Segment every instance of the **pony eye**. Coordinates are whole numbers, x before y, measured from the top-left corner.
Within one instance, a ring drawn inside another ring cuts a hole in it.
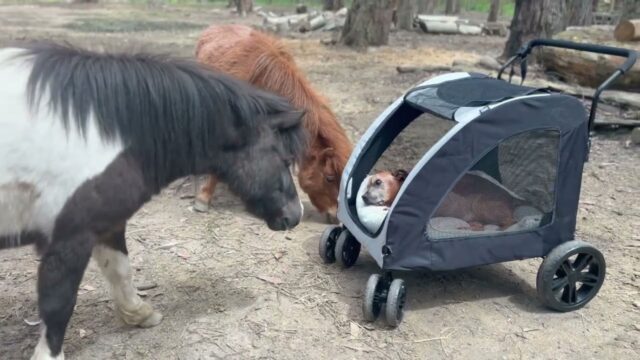
[[[335,176],[331,175],[327,175],[326,177],[325,175],[325,180],[328,182],[333,182],[335,180]]]

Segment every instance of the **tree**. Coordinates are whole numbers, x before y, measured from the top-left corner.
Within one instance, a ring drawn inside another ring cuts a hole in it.
[[[522,45],[528,41],[535,38],[549,38],[554,34],[566,28],[566,5],[565,1],[551,0],[516,0],[514,14],[510,27],[510,33],[501,57],[506,58],[513,56]]]
[[[593,21],[593,1],[575,0],[568,0],[566,13],[567,15],[567,26],[584,26],[591,25]]]
[[[399,0],[397,11],[397,28],[404,30],[412,30],[413,26],[413,21],[416,14],[417,8],[417,0]]]
[[[455,0],[446,0],[445,7],[445,14],[452,14],[454,9],[454,4]]]
[[[488,17],[487,22],[496,22],[497,20],[500,9],[501,4],[500,0],[492,0],[491,3]]]
[[[454,9],[453,13],[456,14],[460,14],[461,10],[461,4],[462,0],[455,0],[454,3]]]
[[[417,0],[417,5],[418,9],[417,10],[418,14],[432,14],[434,11],[435,7],[437,3],[437,0]]]
[[[330,11],[336,11],[344,7],[344,1],[342,0],[323,0],[324,4],[323,6],[323,10]]]
[[[247,13],[251,13],[253,10],[253,0],[235,0],[237,11],[240,16],[245,17]]]
[[[351,7],[348,12],[346,20],[342,32],[342,37],[341,42],[348,46],[355,47],[378,46],[388,44],[389,32],[393,13],[392,0],[353,0]]]

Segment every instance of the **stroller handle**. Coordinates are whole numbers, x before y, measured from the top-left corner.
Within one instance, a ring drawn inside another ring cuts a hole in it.
[[[508,66],[514,63],[517,59],[521,59],[520,65],[521,67],[522,80],[526,75],[526,58],[535,46],[546,46],[596,53],[622,57],[626,57],[626,61],[621,66],[617,68],[613,74],[598,86],[592,98],[592,103],[590,111],[588,127],[590,132],[592,130],[600,94],[605,90],[619,77],[631,69],[635,63],[638,55],[636,51],[628,49],[608,46],[579,43],[564,40],[546,39],[533,39],[522,46],[514,56],[502,66],[498,73],[498,79],[500,79],[503,72]]]

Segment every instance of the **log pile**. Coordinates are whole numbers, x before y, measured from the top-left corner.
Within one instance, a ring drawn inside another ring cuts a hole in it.
[[[620,57],[548,47],[540,48],[542,65],[547,71],[557,74],[566,81],[584,86],[595,88],[611,75],[626,59]],[[558,39],[619,47],[640,51],[640,42],[619,42],[614,39],[614,26],[597,25],[585,27],[570,27],[566,31],[556,34],[553,38]],[[636,63],[632,69],[610,86],[611,89],[640,92],[640,63]]]
[[[292,31],[298,32],[323,31],[335,31],[339,30],[343,27],[346,20],[347,8],[343,8],[337,11],[323,11],[321,12],[313,10],[307,13],[299,13],[291,15],[278,15],[271,12],[257,12],[263,19],[262,29],[277,33],[282,33]],[[301,7],[295,12],[302,12]]]
[[[341,30],[345,23],[348,10],[346,7],[336,11],[321,11],[311,10],[307,12],[306,7],[298,6],[296,10],[296,14],[280,15],[271,12],[257,11],[258,15],[263,18],[262,29],[278,33],[290,32],[333,31]],[[456,16],[436,15],[416,15],[414,19],[414,27],[421,29],[424,33],[475,35],[490,35],[505,36],[507,32],[507,24],[498,22],[485,24],[475,23],[469,20],[460,18]]]

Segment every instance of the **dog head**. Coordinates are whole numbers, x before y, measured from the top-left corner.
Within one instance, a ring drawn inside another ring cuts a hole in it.
[[[398,170],[394,172],[384,171],[378,172],[370,176],[367,186],[366,191],[362,197],[366,205],[386,206],[390,206],[394,200],[399,190],[402,183],[406,178],[407,174],[406,170]]]

